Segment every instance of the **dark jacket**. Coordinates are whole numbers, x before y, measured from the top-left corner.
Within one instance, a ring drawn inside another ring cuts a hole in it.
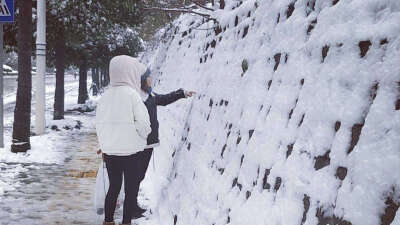
[[[159,135],[158,128],[159,130],[159,125],[157,117],[157,106],[162,105],[160,106],[165,106],[185,97],[184,91],[181,89],[178,90],[170,93],[169,94],[161,95],[152,92],[144,103],[146,106],[149,114],[151,126],[151,132],[148,136],[147,141],[147,145],[151,145],[154,144],[159,143]]]

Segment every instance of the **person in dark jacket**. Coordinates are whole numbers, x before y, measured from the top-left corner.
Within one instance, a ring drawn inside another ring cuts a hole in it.
[[[145,73],[141,77],[141,87],[142,91],[141,95],[149,114],[151,131],[147,138],[147,145],[144,151],[140,152],[141,169],[140,174],[140,182],[144,179],[154,148],[160,145],[158,128],[159,130],[159,123],[157,117],[157,106],[165,106],[174,102],[182,98],[192,97],[196,93],[192,91],[184,91],[182,88],[167,94],[157,94],[153,92],[151,87],[152,81],[150,74],[150,69],[147,69]],[[142,214],[146,211],[138,206],[135,215],[136,218],[142,217]]]

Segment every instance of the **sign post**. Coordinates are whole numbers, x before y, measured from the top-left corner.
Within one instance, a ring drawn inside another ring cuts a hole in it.
[[[35,132],[38,136],[45,132],[45,84],[46,62],[46,0],[37,0],[37,27],[36,50],[36,61],[37,65],[36,78],[36,91],[35,95],[36,99],[36,105]]]
[[[4,148],[4,116],[3,97],[3,87],[4,89],[3,80],[3,70],[4,58],[3,39],[3,24],[4,23],[0,22],[0,115],[1,113],[0,118],[0,148]]]
[[[3,91],[4,88],[3,83],[3,69],[4,59],[3,36],[3,24],[6,23],[14,22],[14,1],[12,0],[0,0],[0,148],[4,148],[4,122]]]

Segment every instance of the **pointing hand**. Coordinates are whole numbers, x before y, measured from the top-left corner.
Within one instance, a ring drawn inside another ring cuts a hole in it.
[[[193,91],[185,91],[184,93],[186,98],[189,97],[191,97],[197,93]]]

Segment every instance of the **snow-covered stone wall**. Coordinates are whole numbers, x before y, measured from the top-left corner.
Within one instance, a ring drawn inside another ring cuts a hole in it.
[[[143,188],[149,198],[148,204],[153,207],[153,219],[164,225],[251,225],[350,224],[359,225],[400,224],[400,83],[400,0],[250,0],[244,1],[226,0],[224,9],[218,9],[210,15],[219,22],[204,22],[202,18],[186,14],[177,20],[170,40],[160,44],[150,61],[156,81],[155,92],[165,93],[181,87],[197,91],[197,96],[160,109],[161,145],[155,152],[155,171],[150,167]]]

